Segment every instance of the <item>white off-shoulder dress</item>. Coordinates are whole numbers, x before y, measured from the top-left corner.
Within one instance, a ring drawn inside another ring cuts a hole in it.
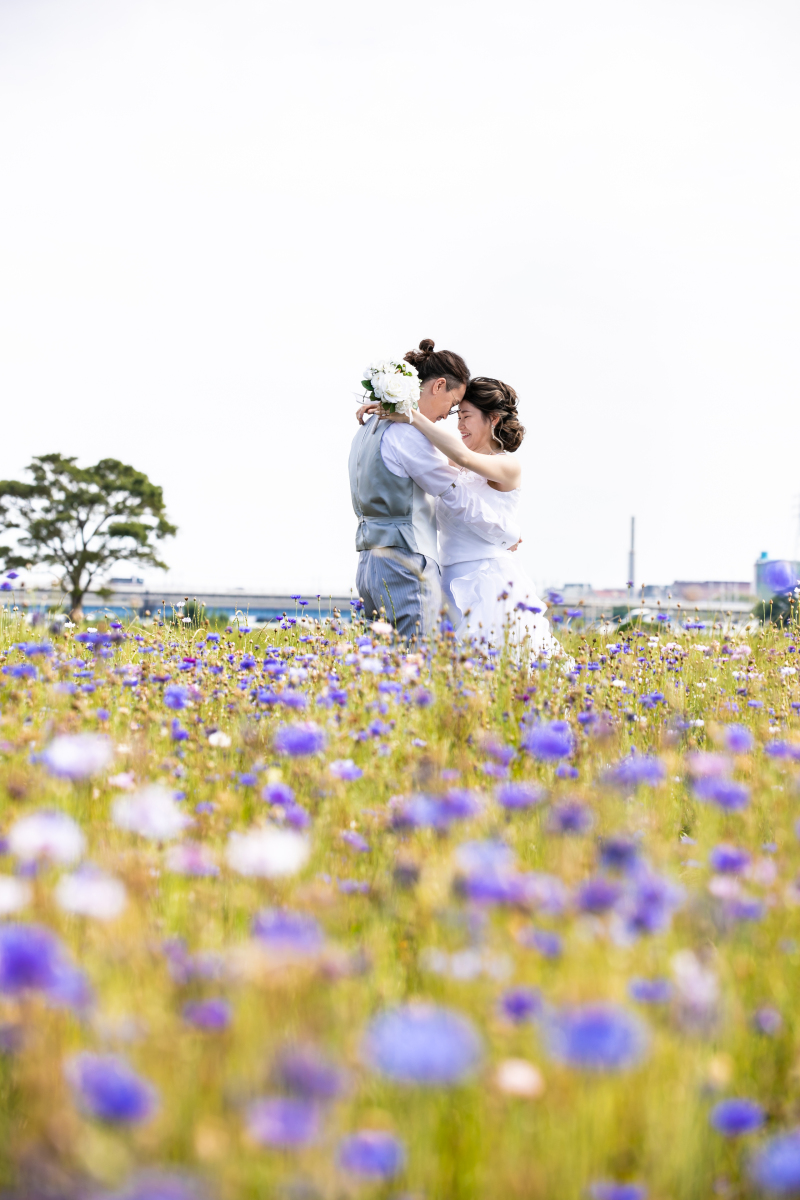
[[[537,595],[533,582],[517,559],[516,553],[501,548],[480,537],[468,523],[452,516],[446,506],[437,501],[437,519],[443,593],[458,640],[486,647],[502,645],[508,630],[509,644],[521,649],[527,638],[527,654],[532,658],[563,655],[562,646],[550,633],[550,624],[544,615],[547,606]],[[460,480],[464,485],[479,492],[482,500],[496,511],[510,518],[516,517],[520,501],[520,489],[502,492],[490,487],[487,480],[466,469],[461,469]]]

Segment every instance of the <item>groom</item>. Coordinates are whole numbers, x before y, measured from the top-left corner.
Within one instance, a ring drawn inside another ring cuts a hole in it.
[[[470,523],[485,540],[507,548],[519,541],[519,527],[500,524],[497,516],[474,491],[467,488],[441,452],[410,424],[382,422],[376,414],[359,427],[348,458],[352,502],[358,521],[356,544],[359,555],[356,583],[368,619],[382,610],[405,640],[428,637],[436,628],[442,601],[434,499],[440,498],[453,515]],[[448,351],[435,353],[433,341],[422,341],[420,349],[405,356],[419,371],[421,390],[418,409],[431,421],[443,420],[463,398],[470,375],[462,357]]]

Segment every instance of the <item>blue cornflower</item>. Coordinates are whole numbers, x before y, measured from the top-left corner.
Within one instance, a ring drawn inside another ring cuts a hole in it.
[[[800,1191],[800,1129],[795,1128],[787,1133],[781,1134],[769,1140],[756,1152],[750,1163],[749,1174],[757,1185],[767,1191],[779,1195],[797,1195]]]
[[[753,1100],[738,1098],[730,1098],[720,1102],[712,1109],[709,1119],[714,1129],[729,1138],[752,1132],[761,1127],[766,1119],[763,1107]]]
[[[553,805],[548,816],[548,828],[550,832],[565,835],[579,835],[588,832],[594,824],[594,814],[588,806],[577,800],[566,799]]]
[[[753,1026],[758,1032],[767,1036],[775,1036],[780,1033],[783,1027],[783,1019],[780,1013],[774,1006],[764,1005],[753,1014],[752,1022]]]
[[[578,889],[575,896],[576,907],[581,911],[600,915],[613,908],[620,898],[622,891],[620,884],[602,875],[586,880]]]
[[[274,782],[266,785],[262,791],[262,799],[271,804],[286,806],[290,805],[294,802],[295,794],[293,790],[289,785],[282,782]]]
[[[62,977],[66,961],[63,948],[56,936],[48,929],[38,925],[10,923],[0,925],[0,994],[17,995],[28,990],[49,991],[57,986]]]
[[[533,757],[541,761],[557,761],[570,756],[574,748],[574,741],[572,732],[568,722],[559,720],[534,726],[522,741],[522,747]]]
[[[307,723],[283,726],[278,729],[275,735],[274,744],[276,750],[280,753],[287,754],[292,757],[310,756],[320,752],[324,747],[326,739],[324,731],[318,726],[311,722]]]
[[[611,1181],[599,1181],[590,1185],[588,1190],[591,1200],[647,1200],[647,1188],[640,1184]]]
[[[345,1088],[346,1080],[344,1073],[333,1063],[314,1047],[301,1045],[288,1047],[280,1052],[274,1065],[274,1078],[281,1088],[291,1094],[308,1099],[329,1100],[340,1094]]]
[[[640,851],[637,842],[621,835],[616,835],[601,840],[599,844],[600,856],[600,865],[606,869],[619,871],[624,873],[631,872],[640,862]]]
[[[792,563],[785,560],[775,560],[765,564],[762,577],[767,586],[776,594],[791,591],[797,583],[796,572]]]
[[[673,913],[683,903],[683,890],[666,878],[650,872],[642,872],[631,881],[620,905],[619,910],[624,930],[629,937],[656,933],[669,927]]]
[[[340,1166],[345,1170],[360,1177],[372,1180],[391,1179],[404,1169],[406,1156],[403,1144],[391,1134],[383,1131],[363,1130],[343,1139],[339,1147],[338,1157]]]
[[[182,1172],[166,1172],[146,1170],[138,1173],[126,1183],[122,1190],[114,1193],[104,1193],[106,1200],[206,1200],[208,1193],[193,1177]]]
[[[631,755],[618,763],[606,773],[605,781],[615,786],[625,788],[633,788],[644,785],[649,786],[655,786],[662,782],[666,775],[666,768],[663,762],[657,757],[648,755]]]
[[[752,860],[750,856],[744,849],[727,844],[722,843],[714,847],[709,855],[709,864],[716,872],[731,874],[738,874],[747,868]]]
[[[357,832],[352,830],[346,830],[341,833],[341,840],[357,852],[364,853],[369,851],[369,844],[364,837]]]
[[[594,1071],[615,1071],[633,1067],[643,1058],[649,1043],[648,1029],[639,1018],[625,1009],[611,1004],[594,1004],[556,1010],[544,1022],[545,1043],[552,1058],[567,1065]]]
[[[251,928],[253,935],[272,950],[301,956],[316,955],[324,946],[324,933],[314,918],[288,909],[264,908],[253,919]]]
[[[232,1014],[230,1002],[221,998],[211,998],[202,1001],[188,1002],[183,1009],[183,1018],[188,1024],[205,1031],[220,1031],[226,1029],[230,1023]]]
[[[80,1053],[67,1062],[65,1073],[79,1107],[88,1115],[110,1123],[140,1122],[149,1118],[157,1108],[157,1095],[152,1086],[135,1072],[126,1060],[118,1056]]]
[[[366,1031],[362,1046],[362,1055],[369,1066],[379,1074],[401,1083],[429,1085],[444,1085],[457,1083],[472,1073],[481,1058],[482,1048],[478,1033],[466,1018],[452,1010],[425,1004],[411,1004],[384,1012],[372,1020]]]
[[[543,1010],[543,1002],[541,994],[538,989],[525,986],[520,986],[508,990],[501,995],[498,1005],[500,1014],[505,1018],[515,1023],[528,1022],[539,1016]]]
[[[635,978],[629,981],[628,992],[630,998],[639,1003],[654,1004],[665,1004],[671,999],[673,990],[672,985],[669,980],[662,978],[645,979],[641,978]]]
[[[735,724],[731,724],[723,727],[723,735],[725,746],[730,753],[739,754],[748,753],[753,749],[754,739],[752,732],[745,726]]]
[[[356,765],[350,758],[343,760],[337,760],[329,764],[328,769],[333,776],[341,781],[348,782],[356,781],[363,776],[363,770]]]
[[[166,707],[173,710],[182,710],[189,704],[189,689],[180,685],[173,684],[164,687],[163,699]]]
[[[263,1145],[276,1146],[289,1149],[307,1144],[317,1138],[319,1131],[319,1110],[316,1104],[300,1097],[275,1097],[259,1098],[249,1106],[247,1112],[247,1128],[252,1139]]]
[[[712,802],[725,811],[738,811],[746,808],[749,803],[750,793],[748,786],[741,782],[720,777],[698,779],[694,785],[694,792],[697,799],[706,802]]]
[[[556,959],[560,957],[563,951],[563,941],[560,935],[551,931],[533,928],[519,932],[518,939],[521,945],[536,950],[544,959]]]

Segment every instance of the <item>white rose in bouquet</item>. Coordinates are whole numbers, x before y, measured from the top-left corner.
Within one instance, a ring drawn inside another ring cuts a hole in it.
[[[420,393],[420,385],[418,373],[414,366],[403,361],[381,360],[370,364],[363,374],[362,383],[365,389],[388,410],[410,416],[412,411],[417,410]]]

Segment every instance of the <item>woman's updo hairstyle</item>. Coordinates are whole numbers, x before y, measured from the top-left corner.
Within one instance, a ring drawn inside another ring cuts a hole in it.
[[[427,379],[445,377],[447,391],[451,391],[455,388],[469,383],[469,371],[463,358],[454,352],[446,351],[435,352],[434,348],[435,342],[431,339],[424,339],[420,342],[418,350],[411,350],[404,356],[404,360],[415,366],[423,385]]]
[[[518,398],[514,389],[501,381],[486,377],[476,377],[469,382],[464,398],[489,419],[497,417],[493,435],[506,451],[513,452],[519,448],[526,432],[518,418]]]

